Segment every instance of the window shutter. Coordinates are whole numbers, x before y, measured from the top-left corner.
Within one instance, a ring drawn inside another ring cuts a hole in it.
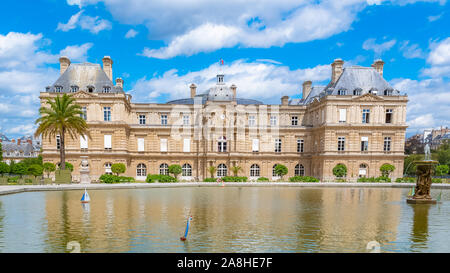
[[[137,139],[138,141],[138,151],[144,151],[145,149],[145,142],[144,138],[139,138]]]
[[[256,152],[259,151],[259,139],[253,139],[252,144],[252,151]]]
[[[167,139],[161,139],[160,141],[160,145],[162,146],[160,146],[161,152],[167,152]]]
[[[183,152],[190,152],[190,139],[184,139],[183,148]]]
[[[339,121],[342,122],[346,122],[346,109],[339,109]]]
[[[111,135],[104,135],[104,148],[112,148],[111,139]]]
[[[88,137],[85,135],[80,135],[80,148],[83,149],[87,149],[88,147]]]

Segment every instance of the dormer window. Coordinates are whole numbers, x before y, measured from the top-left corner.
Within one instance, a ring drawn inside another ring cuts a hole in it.
[[[62,86],[55,86],[55,92],[60,93],[62,92],[63,88]]]
[[[51,88],[52,87],[48,86],[46,88],[46,92],[50,92]]]
[[[224,82],[224,75],[217,75],[217,83],[219,83],[219,84]]]
[[[93,93],[95,88],[93,87],[95,86],[88,86],[87,89],[89,93]]]
[[[353,90],[353,95],[358,96],[360,96],[362,91],[362,89],[361,88],[357,88]]]
[[[73,93],[78,92],[79,88],[78,86],[71,86],[71,92]]]
[[[378,90],[374,88],[371,89],[367,92],[370,94],[378,95],[377,94]]]
[[[110,93],[111,91],[111,87],[109,86],[104,86],[103,89],[103,93]]]
[[[339,89],[338,91],[338,95],[346,95],[346,91],[348,90],[345,89]]]
[[[392,96],[393,92],[393,90],[391,89],[385,89],[383,94],[385,95],[383,96]]]

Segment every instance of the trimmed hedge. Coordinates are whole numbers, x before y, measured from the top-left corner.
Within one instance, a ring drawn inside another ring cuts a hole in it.
[[[152,183],[156,182],[163,183],[177,182],[177,181],[174,177],[167,175],[156,175],[158,174],[153,175],[149,174],[146,179],[147,184],[148,183]]]
[[[319,179],[315,178],[316,177],[306,176],[293,176],[295,177],[290,177],[289,180],[291,182],[319,182]]]
[[[221,179],[225,182],[247,182],[247,177],[230,176],[221,177],[223,178]]]
[[[381,182],[391,182],[391,179],[388,177],[381,176],[379,177],[369,177],[371,178],[362,177],[358,178],[357,182],[374,182],[372,183]]]
[[[133,177],[115,176],[117,175],[108,174],[104,174],[100,176],[99,180],[103,183],[120,183],[129,182],[133,182],[135,181]]]
[[[416,182],[416,178],[412,177],[404,177],[402,178],[397,178],[395,181],[395,182],[400,183],[414,183]]]
[[[442,183],[442,179],[438,178],[432,178],[432,183]]]
[[[204,178],[203,182],[217,182],[217,178]]]
[[[268,178],[264,177],[260,177],[256,180],[259,182],[267,182],[270,180]]]

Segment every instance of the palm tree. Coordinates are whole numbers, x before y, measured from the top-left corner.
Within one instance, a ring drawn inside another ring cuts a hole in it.
[[[243,169],[239,166],[232,166],[231,169],[235,177],[239,175],[237,174]]]
[[[34,122],[39,125],[35,133],[35,138],[40,135],[44,138],[48,136],[50,140],[58,135],[60,136],[60,169],[65,171],[65,135],[68,134],[73,140],[78,135],[89,135],[86,122],[81,116],[82,114],[81,106],[77,105],[74,98],[66,94],[61,97],[58,95],[55,99],[47,98],[47,104],[51,107],[47,108],[42,106],[39,110],[40,117]]]

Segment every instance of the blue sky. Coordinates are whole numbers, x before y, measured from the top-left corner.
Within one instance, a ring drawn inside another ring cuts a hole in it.
[[[113,77],[123,77],[126,90],[132,95],[135,102],[164,102],[171,99],[189,96],[189,85],[194,82],[202,93],[214,83],[220,59],[224,59],[225,82],[237,84],[239,97],[256,98],[270,104],[279,103],[281,96],[300,97],[302,81],[312,80],[314,85],[325,85],[330,79],[330,64],[336,58],[342,58],[346,65],[370,66],[374,59],[380,58],[385,61],[384,76],[393,86],[409,96],[407,119],[409,136],[424,129],[449,125],[450,101],[450,4],[444,0],[341,0],[337,1],[301,0],[235,0],[223,1],[201,0],[149,0],[30,0],[26,1],[3,1],[0,13],[0,131],[11,138],[34,133],[39,104],[39,93],[59,77],[59,56],[66,55],[74,62],[86,62],[101,63],[102,56],[109,55],[113,60]]]

